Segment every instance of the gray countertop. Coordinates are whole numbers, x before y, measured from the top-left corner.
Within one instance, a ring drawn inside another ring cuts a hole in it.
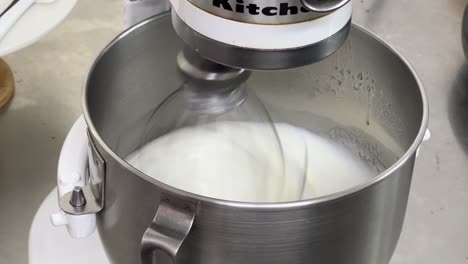
[[[467,0],[354,0],[354,22],[366,27],[386,40],[407,58],[421,78],[429,95],[431,140],[424,145],[417,161],[405,224],[392,264],[438,264],[442,263],[457,264],[468,263],[468,133],[464,128],[468,126],[468,70],[462,48],[460,36],[462,15]],[[86,72],[99,50],[123,28],[122,0],[81,0],[66,22],[57,29],[35,45],[4,58],[15,71],[17,90],[15,98],[7,108],[0,111],[0,263],[27,263],[27,242],[29,227],[35,212],[42,201],[55,185],[57,161],[61,145],[69,129],[80,113],[80,100],[81,88]]]
[[[411,63],[422,80],[428,94],[430,113],[429,128],[432,134],[432,139],[422,147],[415,169],[407,214],[400,241],[391,264],[422,263],[428,264],[445,263],[455,264],[468,263],[468,155],[468,127],[468,68],[465,63],[461,40],[461,24],[463,11],[467,1],[456,0],[434,1],[415,0],[369,1],[363,0],[356,4],[354,21],[370,29],[386,40],[399,51]]]

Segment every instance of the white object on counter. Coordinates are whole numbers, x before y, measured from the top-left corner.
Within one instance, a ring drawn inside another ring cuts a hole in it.
[[[0,18],[0,41],[5,36],[19,19],[33,4],[38,3],[38,4],[42,3],[47,4],[47,3],[51,3],[55,0],[21,0],[23,1],[19,1],[1,17]]]
[[[170,9],[170,5],[168,0],[124,0],[125,6],[125,26],[128,28],[141,21],[152,16],[156,15],[169,10]]]
[[[426,129],[426,131],[424,135],[422,143],[426,142],[426,141],[430,140],[431,136],[430,130],[428,129]],[[419,155],[420,150],[421,146],[420,145],[417,149],[416,153],[416,157],[420,156]]]
[[[0,40],[0,57],[9,54],[33,44],[44,36],[57,26],[64,20],[74,7],[78,0],[57,0],[46,4],[34,4],[28,8],[10,29],[3,39]],[[18,2],[15,6],[19,4]]]
[[[0,14],[4,12],[13,1],[14,0],[0,0]]]

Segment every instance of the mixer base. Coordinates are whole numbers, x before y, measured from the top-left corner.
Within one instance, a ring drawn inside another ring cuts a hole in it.
[[[57,195],[57,190],[53,189],[49,194],[36,213],[32,223],[29,235],[28,252],[28,264],[80,264],[84,263],[95,264],[109,264],[110,262],[106,255],[99,236],[95,231],[90,237],[83,239],[72,239],[64,226],[57,227],[53,226],[50,220],[50,215],[59,211]]]

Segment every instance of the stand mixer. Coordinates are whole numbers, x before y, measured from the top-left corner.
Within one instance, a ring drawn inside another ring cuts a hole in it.
[[[273,6],[270,1],[220,0],[171,0],[172,14],[164,13],[139,24],[114,40],[97,59],[90,72],[84,90],[83,110],[87,125],[87,136],[83,129],[83,120],[74,128],[66,142],[59,162],[58,185],[60,212],[51,216],[54,225],[65,225],[73,238],[89,237],[96,229],[111,263],[172,263],[209,264],[260,263],[387,264],[393,254],[402,226],[416,151],[422,141],[427,124],[427,107],[425,93],[410,67],[391,49],[365,30],[351,26],[351,3],[347,1],[329,1],[311,0],[278,2]],[[372,153],[369,162],[380,162],[385,165],[381,173],[367,182],[339,192],[312,199],[262,203],[218,199],[199,195],[158,181],[128,164],[124,158],[155,136],[181,127],[169,122],[165,129],[149,125],[167,99],[179,92],[187,80],[191,87],[188,91],[198,110],[208,102],[209,109],[227,113],[246,103],[252,93],[244,93],[243,86],[246,82],[262,102],[279,107],[280,111],[270,116],[257,107],[255,121],[262,119],[290,123],[318,133],[329,133],[333,138]],[[352,43],[339,49],[349,36]]]

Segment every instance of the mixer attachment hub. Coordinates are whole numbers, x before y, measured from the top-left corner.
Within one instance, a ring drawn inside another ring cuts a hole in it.
[[[244,84],[250,75],[249,71],[228,66],[223,65],[204,58],[190,48],[186,48],[178,54],[177,61],[178,68],[184,79],[186,80],[181,88],[183,93],[182,94],[186,103],[186,107],[190,110],[200,114],[211,115],[218,115],[230,111],[244,102],[247,96],[247,92]]]

